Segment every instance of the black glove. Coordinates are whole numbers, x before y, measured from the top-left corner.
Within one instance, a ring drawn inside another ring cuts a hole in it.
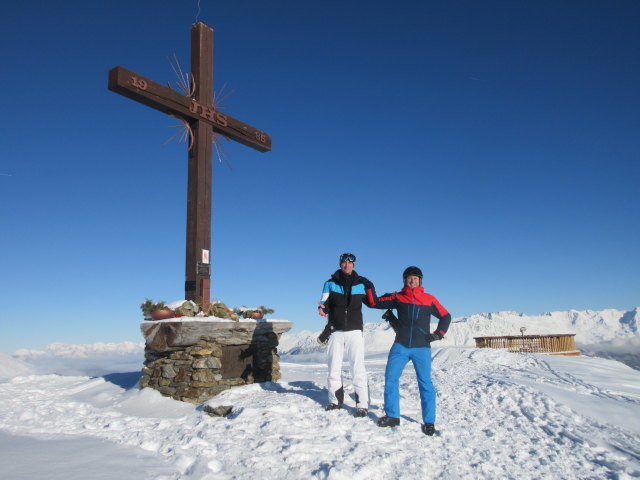
[[[438,332],[436,332],[426,335],[426,337],[427,341],[431,343],[432,342],[439,340],[440,340],[444,337]]]
[[[397,333],[397,326],[398,318],[396,317],[391,309],[389,309],[380,317],[382,318],[389,323],[393,330]]]
[[[321,333],[319,337],[317,338],[317,342],[322,345],[327,345],[328,341],[333,329],[331,325],[328,322],[324,329]]]

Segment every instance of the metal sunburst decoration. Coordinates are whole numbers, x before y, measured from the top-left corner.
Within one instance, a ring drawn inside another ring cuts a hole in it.
[[[175,53],[172,58],[167,58],[169,63],[177,78],[177,84],[175,88],[168,80],[166,85],[173,90],[181,94],[190,98],[194,96],[196,86],[192,79],[192,74],[183,70]],[[181,129],[162,144],[166,145],[177,137],[179,143],[187,143],[189,152],[191,150],[194,142],[194,135],[191,126],[187,120],[176,115],[169,115],[181,122],[179,124],[171,125],[169,128]],[[212,143],[215,148],[217,157],[220,163],[225,162],[230,169],[233,169],[227,158],[227,154],[221,141],[221,138],[225,138],[229,142],[230,138],[220,134],[212,133]],[[225,108],[223,103],[234,91],[225,92],[227,84],[225,82],[219,92],[213,91],[213,109],[220,111]]]

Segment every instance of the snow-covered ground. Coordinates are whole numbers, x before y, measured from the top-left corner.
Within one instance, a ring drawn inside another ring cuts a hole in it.
[[[109,365],[97,365],[96,357],[86,357],[86,375],[27,374],[33,367],[10,356],[0,357],[1,372],[13,369],[19,375],[0,384],[0,462],[3,479],[84,479],[88,478],[193,479],[272,478],[370,479],[409,478],[475,479],[480,478],[544,479],[640,478],[640,372],[613,360],[585,357],[558,357],[459,347],[434,348],[433,377],[439,394],[437,436],[427,437],[421,433],[418,391],[413,369],[408,365],[401,382],[402,424],[395,429],[380,429],[374,422],[382,414],[385,354],[371,354],[367,358],[372,404],[368,418],[354,419],[352,398],[347,398],[347,408],[333,412],[324,412],[326,366],[323,361],[300,362],[290,355],[282,364],[283,378],[280,383],[257,384],[229,390],[210,400],[209,405],[234,405],[230,418],[207,417],[202,408],[164,398],[151,389],[137,390],[138,372],[112,370],[110,374],[93,377],[94,369],[109,371]],[[131,362],[142,359],[139,354],[121,354]],[[71,359],[73,372],[80,369],[75,359]]]
[[[638,311],[558,312],[530,318],[510,311],[455,319],[446,340],[433,349],[433,377],[438,393],[437,435],[431,438],[421,434],[418,387],[413,369],[409,364],[401,380],[401,427],[384,430],[374,423],[383,413],[384,368],[393,333],[385,323],[365,325],[366,358],[372,402],[368,418],[353,418],[353,398],[347,397],[345,410],[326,412],[322,408],[326,401],[326,365],[323,351],[315,341],[319,331],[283,335],[281,344],[283,381],[253,385],[227,390],[208,402],[211,406],[234,405],[228,418],[211,418],[199,407],[169,399],[152,390],[137,388],[143,357],[143,343],[76,345],[52,344],[43,351],[21,350],[11,356],[0,354],[0,477],[10,479],[240,479],[256,477],[286,479],[392,479],[396,478],[481,479],[627,479],[640,477],[640,372],[614,360],[586,356],[560,357],[472,348],[473,336],[509,334],[525,325],[528,333],[577,333],[579,347],[590,345],[607,353],[626,353],[637,359]],[[352,394],[346,369],[347,392]]]

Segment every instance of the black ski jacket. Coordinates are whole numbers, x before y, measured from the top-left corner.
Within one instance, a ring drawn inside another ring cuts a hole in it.
[[[360,277],[354,269],[351,275],[346,275],[339,269],[334,273],[330,279],[325,282],[322,295],[321,303],[325,306],[325,310],[328,314],[328,320],[335,330],[349,331],[354,330],[363,330],[362,306],[363,300],[367,306],[371,305],[370,301],[373,297],[370,289],[365,288],[365,283],[371,284],[365,277]]]

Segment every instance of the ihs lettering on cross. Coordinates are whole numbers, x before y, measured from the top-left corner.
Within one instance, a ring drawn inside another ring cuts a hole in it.
[[[108,89],[165,113],[183,119],[188,124],[193,136],[188,151],[187,233],[186,238],[185,299],[201,301],[204,308],[208,307],[210,296],[210,266],[209,257],[211,237],[212,136],[214,132],[262,152],[271,151],[271,138],[269,134],[250,126],[216,110],[213,99],[213,29],[200,21],[191,27],[191,55],[192,95],[184,95],[119,66],[110,70]]]

